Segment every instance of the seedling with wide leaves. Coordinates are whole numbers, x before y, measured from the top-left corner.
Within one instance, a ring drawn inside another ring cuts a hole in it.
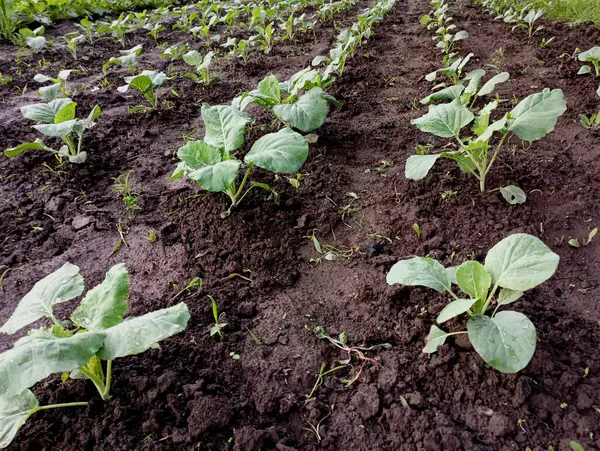
[[[34,81],[41,83],[51,82],[52,84],[40,88],[38,93],[48,101],[51,101],[57,98],[60,93],[64,97],[68,97],[69,93],[67,81],[71,74],[79,74],[78,70],[64,69],[66,70],[61,70],[55,78],[41,74],[36,74],[34,77]]]
[[[201,111],[206,131],[204,139],[200,141],[191,141],[177,151],[177,155],[181,160],[170,179],[177,179],[185,175],[206,190],[212,192],[223,192],[232,200],[229,209],[222,213],[222,217],[227,217],[252,189],[256,187],[270,190],[269,186],[263,183],[250,182],[250,186],[246,188],[251,173],[256,166],[274,173],[294,174],[298,172],[308,157],[309,144],[303,136],[289,128],[282,129],[276,133],[267,134],[258,139],[241,161],[233,153],[243,146],[245,126],[252,121],[247,114],[231,106],[212,106],[204,104]],[[236,184],[240,169],[245,165],[246,169],[240,185]]]
[[[566,104],[562,90],[558,89],[553,90],[545,89],[542,92],[530,95],[519,103],[516,107],[495,122],[490,123],[491,113],[499,106],[497,101],[490,102],[476,113],[463,104],[459,97],[450,103],[438,105],[431,105],[428,113],[411,123],[421,130],[442,138],[452,138],[459,145],[457,150],[434,154],[410,156],[406,164],[405,175],[408,179],[419,180],[424,178],[439,158],[447,158],[456,161],[461,171],[473,175],[479,182],[481,192],[485,191],[487,177],[505,143],[513,134],[524,141],[530,142],[538,140],[554,130],[558,117],[566,111]],[[464,128],[470,124],[473,135],[465,137],[461,136]],[[501,138],[494,144],[492,138],[497,132]]]
[[[73,402],[40,406],[30,388],[54,373],[62,373],[65,381],[69,378],[91,380],[104,401],[109,400],[112,380],[112,366],[115,359],[138,354],[155,347],[161,341],[183,331],[187,326],[190,316],[187,306],[183,303],[137,317],[124,318],[128,309],[129,277],[124,264],[118,264],[110,269],[102,283],[89,291],[72,314],[69,321],[59,321],[52,310],[56,304],[69,301],[81,295],[84,290],[84,281],[77,266],[67,263],[58,270],[36,283],[33,288],[19,303],[14,313],[0,329],[0,333],[13,334],[43,318],[49,318],[53,322],[53,326],[29,330],[28,335],[18,340],[11,349],[0,354],[0,372],[3,376],[0,380],[0,448],[8,446],[24,423],[37,411],[65,407],[86,406],[88,402]]]
[[[596,77],[600,77],[600,47],[594,47],[584,52],[578,54],[578,60],[582,62],[589,63],[582,66],[578,71],[578,75],[583,75],[590,74]],[[600,85],[596,92],[600,97]]]
[[[340,105],[334,97],[326,93],[323,89],[330,84],[332,80],[324,78],[321,73],[313,69],[307,68],[295,74],[287,81],[280,83],[274,75],[269,75],[259,83],[256,90],[244,93],[233,101],[232,105],[243,111],[249,104],[256,104],[270,111],[283,123],[288,126],[304,132],[310,132],[322,127],[328,115],[328,102]]]
[[[94,122],[101,114],[100,106],[96,105],[85,120],[75,118],[77,103],[68,98],[59,98],[47,103],[42,103],[24,106],[20,109],[23,116],[38,123],[32,127],[47,137],[60,138],[64,144],[58,151],[48,146],[40,139],[22,144],[4,151],[7,157],[14,157],[27,150],[43,150],[53,153],[59,157],[66,157],[71,163],[84,163],[87,158],[87,152],[82,150],[84,132],[94,126]]]
[[[198,83],[208,86],[216,79],[220,79],[225,75],[221,72],[211,72],[210,67],[215,53],[211,51],[207,53],[204,57],[196,50],[192,50],[183,56],[183,61],[187,64],[195,68],[196,73],[186,73],[185,77],[192,79]]]
[[[537,339],[535,325],[521,312],[499,309],[520,299],[526,291],[532,289],[549,279],[555,273],[560,257],[554,253],[538,238],[525,234],[513,234],[502,240],[490,249],[483,265],[476,261],[468,261],[457,267],[446,268],[432,258],[418,257],[400,261],[391,268],[387,276],[387,283],[427,287],[451,296],[452,300],[438,315],[436,322],[441,324],[464,314],[468,314],[467,331],[447,332],[432,324],[422,352],[430,354],[434,352],[452,335],[467,334],[474,348],[487,364],[504,373],[515,373],[523,369],[530,361],[535,351]],[[462,299],[452,290],[456,284],[467,297]]]
[[[134,76],[124,78],[126,85],[117,88],[118,91],[124,93],[130,88],[132,88],[142,93],[153,109],[158,106],[157,89],[164,84],[165,81],[170,80],[165,73],[156,71],[144,70],[141,74]]]
[[[103,71],[106,72],[113,65],[119,65],[122,67],[128,67],[133,75],[135,69],[137,58],[142,52],[142,45],[140,44],[128,50],[123,50],[119,51],[120,55],[119,57],[111,57],[103,66]]]

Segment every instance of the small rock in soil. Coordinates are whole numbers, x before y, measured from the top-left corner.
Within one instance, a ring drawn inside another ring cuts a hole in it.
[[[250,317],[254,316],[256,309],[255,304],[251,302],[243,302],[238,305],[238,314],[243,317]]]
[[[58,213],[63,207],[65,203],[65,199],[61,197],[57,196],[53,197],[47,202],[45,206],[45,210],[49,213],[54,214]]]
[[[593,402],[590,398],[586,393],[580,392],[577,397],[576,404],[577,409],[581,410],[585,410],[591,408],[593,404]]]
[[[292,269],[292,270],[288,272],[285,278],[285,283],[290,286],[291,286],[295,285],[298,280],[299,280],[300,274],[298,270],[296,269]]]
[[[82,229],[88,226],[92,222],[92,218],[88,216],[80,215],[78,215],[73,219],[72,224],[73,229],[77,231]]]
[[[508,435],[514,431],[514,426],[508,417],[502,414],[495,412],[492,416],[488,425],[488,430],[493,436],[498,437],[502,437]]]
[[[358,390],[351,400],[351,404],[363,419],[366,420],[376,415],[379,411],[380,401],[376,387],[373,385],[363,385]]]
[[[367,258],[370,258],[379,254],[383,248],[383,245],[379,243],[375,243],[366,247],[365,252]]]

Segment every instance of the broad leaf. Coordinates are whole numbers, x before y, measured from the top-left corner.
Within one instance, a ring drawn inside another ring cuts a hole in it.
[[[453,100],[458,99],[464,90],[465,89],[463,85],[455,85],[443,89],[439,91],[435,92],[424,98],[419,102],[422,104],[428,104],[444,100]]]
[[[444,344],[445,341],[448,336],[448,334],[436,326],[432,325],[428,334],[426,338],[426,345],[421,352],[430,354],[436,352],[438,347]]]
[[[45,135],[51,137],[61,137],[66,136],[73,132],[74,128],[78,121],[76,120],[70,120],[55,124],[42,124],[34,125],[33,128]]]
[[[600,61],[600,47],[598,46],[590,49],[586,51],[579,53],[578,58],[579,61],[585,62],[589,62]]]
[[[58,112],[67,105],[73,102],[70,98],[62,98],[60,99],[56,99],[50,102],[23,106],[21,110],[22,115],[26,118],[36,122],[53,123]]]
[[[223,192],[234,183],[238,175],[239,170],[241,166],[241,162],[235,158],[217,163],[213,165],[204,167],[187,173],[188,177],[196,182],[206,190],[212,192]]]
[[[436,162],[443,154],[428,154],[426,155],[412,155],[407,159],[405,169],[405,178],[412,180],[420,180],[427,176],[427,175]]]
[[[29,416],[34,413],[39,404],[37,399],[33,393],[29,390],[24,390],[22,393],[8,397],[0,397],[0,449],[6,448],[12,441]]]
[[[508,185],[508,186],[500,188],[500,192],[506,201],[512,205],[525,203],[526,199],[526,195],[523,190],[518,187],[514,185]]]
[[[485,316],[470,318],[467,324],[469,338],[475,349],[480,355],[484,361],[497,370],[504,373],[516,373],[525,367],[531,359],[535,351],[537,338],[535,327],[527,317],[521,313],[512,311],[502,311],[492,318]]]
[[[467,312],[479,299],[460,299],[451,302],[451,303],[445,306],[436,319],[436,321],[440,324],[453,318]]]
[[[475,261],[468,261],[457,267],[456,276],[457,284],[462,291],[476,300],[486,298],[491,284],[491,276],[482,264]]]
[[[76,110],[77,102],[70,102],[60,109],[55,116],[54,123],[57,124],[75,119]]]
[[[26,150],[46,150],[47,148],[42,140],[38,139],[32,142],[23,143],[15,147],[7,149],[4,152],[7,157],[12,157],[16,156],[20,154]]]
[[[192,50],[183,55],[183,61],[187,64],[192,66],[196,68],[198,68],[202,65],[203,59],[202,55],[197,51],[196,50]]]
[[[327,102],[323,97],[323,92],[321,88],[314,87],[302,96],[293,104],[278,104],[273,107],[273,113],[283,122],[295,128],[304,132],[310,132],[315,130],[322,126],[327,117],[328,111],[328,106]]]
[[[470,81],[465,90],[465,93],[471,96],[477,93],[480,81],[486,73],[486,71],[482,69],[475,69],[467,74],[464,79]]]
[[[71,317],[74,324],[89,331],[100,331],[116,325],[121,322],[128,309],[127,297],[129,293],[129,277],[125,264],[119,264],[112,267],[107,273],[103,282],[88,292],[80,304],[73,313]]]
[[[458,137],[461,129],[470,123],[474,118],[474,114],[457,100],[450,103],[431,106],[428,113],[420,118],[411,121],[411,123],[424,132],[428,132],[440,137],[449,138]]]
[[[520,102],[509,114],[509,119],[507,123],[507,130],[514,132],[520,139],[530,142],[540,139],[549,133],[554,130],[558,117],[562,115],[566,110],[566,104],[562,90],[558,89],[553,90],[545,89],[542,92],[530,95]]]
[[[43,48],[46,44],[46,38],[42,36],[39,36],[35,37],[26,37],[26,42],[28,46],[35,50],[39,50]]]
[[[38,90],[39,94],[43,97],[48,101],[51,101],[56,99],[61,91],[61,85],[60,83],[56,83],[48,86],[42,87]]]
[[[516,301],[522,297],[524,293],[522,291],[518,291],[505,288],[502,288],[499,293],[497,303],[498,301],[498,305],[506,305],[512,303]]]
[[[68,338],[61,338],[57,337],[47,330],[33,330],[29,335],[16,342],[14,348],[0,354],[0,396],[12,396],[18,394],[54,373],[71,371],[83,365],[102,347],[104,340],[104,334],[91,332],[76,334]]]
[[[241,147],[244,141],[244,134],[246,125],[251,121],[250,116],[231,106],[211,106],[206,103],[202,105],[201,113],[206,129],[204,141],[208,144],[228,152],[234,151]]]
[[[478,97],[484,96],[493,93],[497,84],[503,83],[509,80],[510,76],[509,72],[503,72],[496,75],[486,82],[482,87],[477,94]]]
[[[451,289],[451,281],[445,268],[438,262],[432,258],[424,257],[415,257],[410,259],[400,261],[393,265],[387,275],[387,283],[390,285],[397,284],[401,284],[409,286],[424,286],[435,290],[442,293]]]
[[[309,145],[302,135],[295,132],[289,128],[285,128],[275,133],[267,134],[256,141],[243,160],[247,163],[252,163],[259,167],[275,173],[297,173],[300,169],[308,157]]]
[[[152,81],[150,77],[141,75],[132,79],[128,84],[128,86],[137,90],[143,94],[147,91],[152,88]]]
[[[65,263],[61,268],[37,282],[30,291],[22,298],[17,307],[9,319],[0,329],[0,333],[12,334],[24,327],[44,317],[53,317],[52,311],[55,304],[68,301],[78,296],[83,292],[84,286],[84,281],[79,272],[79,268],[71,263]]]
[[[269,75],[259,82],[257,89],[260,94],[265,97],[272,100],[273,104],[279,103],[281,99],[281,92],[277,78],[273,75]]]
[[[524,291],[531,289],[549,279],[555,272],[559,262],[559,256],[551,251],[542,241],[535,237],[527,234],[513,234],[497,243],[488,253],[485,260],[485,268],[492,276],[492,282],[503,288],[508,288],[513,290]]]
[[[103,360],[113,360],[117,358],[141,353],[163,340],[184,330],[187,326],[190,316],[188,309],[184,302],[172,307],[155,311],[139,317],[129,318],[117,325],[104,331],[106,338],[103,346],[97,354]]]

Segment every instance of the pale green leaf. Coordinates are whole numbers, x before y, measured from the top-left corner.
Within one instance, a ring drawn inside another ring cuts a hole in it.
[[[467,312],[479,299],[459,299],[452,302],[445,306],[436,319],[436,321],[440,324],[453,318]]]
[[[78,121],[76,120],[69,120],[56,124],[42,124],[34,125],[33,128],[46,136],[53,137],[61,137],[66,136],[72,133]]]
[[[295,103],[289,104],[278,104],[273,107],[273,113],[283,122],[296,129],[306,132],[311,132],[321,127],[327,118],[328,110],[328,106],[327,102],[323,97],[323,92],[321,88],[315,87],[310,90],[300,97]]]
[[[426,345],[421,352],[429,354],[436,352],[438,347],[444,344],[448,334],[436,326],[432,325],[428,334],[426,338]]]
[[[412,180],[420,180],[427,176],[427,175],[436,162],[443,154],[428,154],[426,155],[412,155],[407,159],[405,169],[405,178]]]
[[[526,199],[526,195],[522,189],[514,185],[508,185],[508,186],[500,188],[500,192],[505,200],[512,205],[525,203]]]
[[[211,106],[206,103],[202,105],[201,113],[206,129],[204,141],[208,144],[228,152],[234,151],[241,147],[244,141],[244,134],[246,125],[251,122],[250,117],[236,108],[222,105],[218,106]]]
[[[558,89],[551,90],[545,89],[544,91],[528,96],[517,105],[509,114],[509,119],[505,127],[514,133],[523,140],[530,142],[540,139],[549,133],[554,130],[558,117],[562,115],[566,110],[566,104],[562,90]]]
[[[305,162],[308,156],[309,146],[306,140],[299,134],[288,128],[284,128],[278,132],[265,135],[256,141],[244,159],[246,163],[252,163],[259,167],[275,173],[297,173]]]
[[[24,390],[23,392],[13,396],[7,397],[0,397],[0,449],[6,448],[12,441],[29,416],[33,413],[39,404],[37,399],[33,393],[29,390]]]
[[[482,264],[475,261],[468,261],[458,266],[456,273],[457,284],[462,291],[476,300],[482,300],[486,298],[491,284],[491,276]]]
[[[542,241],[535,237],[527,234],[513,234],[497,243],[488,253],[485,260],[485,268],[492,276],[492,282],[503,288],[508,288],[513,290],[524,291],[535,287],[550,278],[555,272],[559,262],[559,256],[551,251]]]
[[[69,98],[62,98],[53,100],[47,103],[43,103],[28,105],[21,107],[21,113],[26,118],[36,122],[53,123],[56,116],[61,109],[73,101]]]
[[[450,290],[451,282],[446,269],[438,262],[432,258],[424,257],[415,257],[410,259],[400,261],[393,265],[387,275],[387,283],[390,285],[397,284],[401,284],[409,286],[424,286],[435,290],[441,293]]]
[[[516,301],[522,297],[524,293],[521,291],[513,290],[505,288],[502,288],[499,293],[497,303],[498,301],[498,305],[506,305],[512,303]]]
[[[172,307],[152,312],[142,316],[127,319],[119,324],[104,331],[105,335],[104,345],[97,354],[103,360],[113,360],[117,358],[141,353],[165,339],[183,331],[187,326],[190,316],[188,308],[183,302]]]
[[[453,100],[458,99],[464,90],[465,89],[463,85],[455,85],[440,90],[435,92],[424,98],[419,102],[422,104],[428,104],[444,100]]]
[[[525,367],[530,361],[535,351],[537,338],[535,327],[527,317],[521,313],[512,311],[502,311],[492,318],[484,316],[470,318],[467,324],[469,338],[475,349],[487,364],[499,371],[505,373],[516,373]]]
[[[98,331],[103,330],[118,324],[121,322],[128,309],[127,297],[129,293],[129,276],[124,263],[113,266],[108,272],[103,282],[88,292],[80,304],[73,313],[71,317],[74,324],[89,331]]]
[[[54,373],[71,371],[85,364],[101,347],[104,341],[104,334],[91,332],[76,334],[68,338],[61,338],[57,337],[47,330],[34,330],[27,336],[16,342],[14,347],[0,355],[0,396],[12,396],[18,394]]]
[[[458,137],[461,129],[470,123],[474,118],[474,114],[457,100],[447,104],[435,105],[431,106],[428,113],[420,118],[411,121],[411,123],[424,132],[432,133],[437,136],[447,138]]]
[[[42,279],[35,284],[29,293],[22,298],[17,307],[9,319],[0,329],[1,333],[13,334],[20,329],[44,317],[53,317],[53,308],[55,304],[68,301],[78,296],[83,292],[84,286],[84,281],[79,272],[79,268],[71,263],[65,263],[61,268]]]
[[[501,72],[493,77],[484,84],[481,88],[477,94],[478,97],[484,96],[493,93],[497,84],[503,83],[509,80],[510,76],[509,72]]]

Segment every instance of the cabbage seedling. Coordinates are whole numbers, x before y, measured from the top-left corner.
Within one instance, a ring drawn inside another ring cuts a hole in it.
[[[36,52],[40,51],[46,44],[46,39],[43,35],[45,31],[45,26],[41,26],[32,31],[28,28],[23,28],[19,30],[20,35],[25,39],[25,43]]]
[[[400,261],[391,268],[387,276],[387,283],[428,287],[442,293],[448,293],[453,300],[441,311],[436,320],[440,324],[466,313],[469,317],[466,331],[456,332],[446,332],[435,325],[431,326],[423,353],[433,353],[450,336],[466,333],[474,348],[487,364],[504,373],[517,373],[529,363],[535,351],[537,339],[535,325],[523,314],[515,311],[505,310],[498,312],[499,308],[517,301],[524,293],[549,279],[555,273],[560,257],[554,253],[538,238],[525,234],[513,234],[502,240],[490,249],[483,265],[476,261],[468,261],[457,267],[445,268],[433,258],[417,257]],[[468,297],[460,299],[451,288],[454,283]],[[487,314],[494,303],[492,314]]]
[[[554,130],[557,120],[566,110],[566,104],[562,90],[558,89],[553,90],[545,89],[542,92],[530,95],[519,103],[515,108],[498,120],[490,124],[491,113],[498,105],[497,101],[492,101],[475,114],[458,99],[446,104],[431,105],[427,114],[410,122],[422,131],[444,138],[452,138],[458,143],[458,150],[426,155],[414,155],[409,157],[406,163],[405,177],[412,180],[419,180],[424,178],[439,158],[448,158],[456,161],[461,171],[472,174],[479,182],[481,192],[484,192],[486,179],[505,142],[513,134],[524,141],[531,142],[542,138]],[[461,138],[461,131],[471,123],[474,136]],[[501,135],[499,141],[492,146],[491,139],[496,132]]]
[[[130,49],[119,51],[120,55],[119,57],[113,57],[108,60],[103,66],[103,72],[107,72],[111,65],[119,65],[123,67],[127,66],[132,74],[134,74],[137,57],[141,54],[142,50],[142,45],[140,44]]]
[[[186,176],[197,183],[206,190],[212,192],[223,192],[230,198],[231,204],[228,210],[222,213],[223,218],[229,216],[232,209],[236,207],[251,190],[256,187],[270,190],[269,186],[262,183],[250,182],[250,186],[246,189],[252,170],[257,167],[276,173],[294,174],[298,172],[308,157],[308,143],[304,137],[288,128],[262,136],[253,145],[242,161],[232,154],[241,147],[244,141],[245,126],[252,120],[248,115],[231,106],[212,106],[204,104],[201,111],[206,130],[203,141],[190,141],[176,152],[181,160],[170,179],[174,180]],[[246,170],[240,185],[236,184],[239,171],[245,164]]]
[[[167,80],[171,80],[163,72],[144,70],[141,74],[134,76],[124,78],[126,85],[117,88],[118,92],[125,93],[131,87],[143,94],[146,99],[150,104],[152,108],[156,108],[158,104],[157,92],[157,88],[161,86]]]
[[[70,162],[79,164],[85,162],[87,158],[87,152],[82,150],[84,132],[94,126],[94,122],[101,114],[100,106],[96,105],[86,119],[75,119],[77,103],[68,98],[60,98],[47,103],[28,105],[21,108],[21,112],[24,117],[39,123],[32,127],[46,136],[60,138],[65,144],[57,151],[47,146],[40,138],[3,151],[7,157],[14,157],[28,149],[50,151],[60,157],[67,157]]]
[[[69,94],[67,86],[67,80],[71,74],[79,75],[79,71],[66,69],[68,70],[61,70],[58,74],[56,78],[54,78],[41,74],[35,74],[34,81],[41,83],[51,82],[53,84],[39,88],[39,94],[48,101],[51,101],[57,98],[59,93],[64,97],[68,97]]]
[[[78,402],[40,406],[30,388],[54,373],[63,373],[63,380],[69,378],[91,380],[103,400],[109,401],[112,378],[112,364],[115,359],[141,353],[157,345],[161,341],[183,331],[187,326],[190,316],[187,306],[183,303],[137,317],[123,318],[128,311],[129,277],[124,264],[115,265],[107,273],[103,282],[88,292],[72,314],[69,321],[59,321],[54,315],[53,309],[56,304],[69,301],[81,295],[84,290],[84,281],[77,266],[67,263],[59,269],[36,283],[33,288],[19,303],[14,313],[0,329],[0,333],[13,334],[44,317],[52,320],[54,326],[28,330],[28,335],[18,340],[11,349],[0,354],[0,374],[4,375],[0,381],[0,448],[8,446],[22,425],[37,411],[72,406],[86,406],[87,402]]]
[[[592,74],[596,77],[600,77],[600,47],[594,47],[579,54],[578,57],[579,61],[584,62],[591,63],[591,66],[586,64],[582,66],[578,72],[578,75]],[[600,85],[596,92],[600,96]]]
[[[328,115],[328,101],[340,106],[335,98],[326,93],[321,89],[331,84],[331,79],[326,79],[316,70],[307,68],[295,74],[287,81],[280,83],[274,75],[269,75],[259,83],[257,89],[243,94],[232,102],[232,105],[243,111],[249,104],[256,104],[271,111],[283,123],[293,128],[306,132],[314,131],[323,125]]]
[[[184,77],[190,78],[201,84],[210,85],[213,80],[222,78],[224,74],[221,72],[210,72],[210,66],[215,53],[211,51],[207,53],[204,57],[196,50],[192,50],[183,56],[183,61],[187,64],[194,67],[197,73],[186,73]]]

